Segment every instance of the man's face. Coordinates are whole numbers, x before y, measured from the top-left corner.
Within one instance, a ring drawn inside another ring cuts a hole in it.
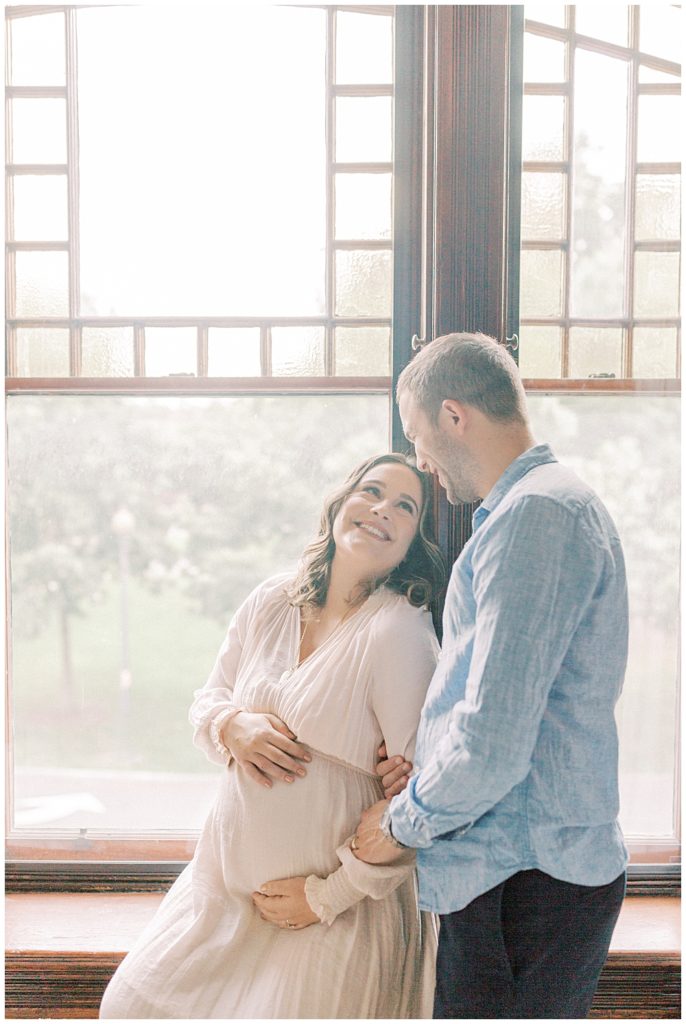
[[[445,488],[449,503],[456,505],[477,500],[480,496],[477,489],[477,463],[455,430],[451,429],[453,419],[444,407],[440,412],[438,422],[435,426],[426,414],[416,403],[408,392],[402,392],[398,403],[405,436],[414,444],[418,467],[437,476],[440,484]]]

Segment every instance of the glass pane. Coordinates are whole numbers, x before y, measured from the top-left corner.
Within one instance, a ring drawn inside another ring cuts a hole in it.
[[[388,396],[256,396],[214,398],[29,396],[10,397],[8,414],[9,502],[11,550],[15,823],[55,830],[86,827],[139,830],[201,828],[221,775],[192,744],[186,715],[194,690],[204,684],[235,608],[258,582],[294,567],[305,545],[316,536],[323,497],[365,457],[388,448]]]
[[[647,4],[639,4],[639,49],[645,53],[678,63],[683,60],[683,40],[684,36],[683,11],[681,6],[664,3]]]
[[[613,374],[618,378],[622,376],[622,352],[623,332],[622,328],[576,327],[569,330],[569,377],[574,378],[583,378],[599,374]]]
[[[17,342],[17,375],[21,377],[68,377],[70,373],[70,334],[68,329],[54,328],[18,328],[16,332]]]
[[[636,178],[636,214],[635,231],[637,240],[678,240],[680,235],[680,175],[643,175],[639,174]]]
[[[638,95],[638,121],[637,158],[639,162],[679,162],[681,157],[680,133],[675,130],[669,130],[666,126],[678,126],[681,122],[682,112],[681,95]]]
[[[526,3],[524,7],[525,18],[561,27],[565,27],[565,5],[554,3],[534,3],[530,4]]]
[[[562,161],[564,157],[565,98],[560,96],[535,96],[525,95],[523,101],[523,124],[522,155],[523,161]]]
[[[679,312],[679,253],[635,252],[634,304],[634,316],[641,317],[677,316]]]
[[[561,377],[561,360],[562,330],[557,327],[527,325],[520,327],[519,367],[522,378],[556,379]]]
[[[627,129],[627,63],[600,54],[578,51],[576,57],[572,242],[572,275],[570,305],[572,316],[609,317],[622,315],[625,289],[625,160]],[[603,103],[598,104],[598,84],[603,81]]]
[[[386,376],[391,374],[390,359],[390,329],[386,327],[376,327],[354,328],[337,328],[335,332],[335,373],[340,376]]]
[[[562,174],[523,172],[522,177],[522,207],[521,234],[522,240],[530,241],[537,240],[562,240],[565,236],[565,200],[566,176]]]
[[[338,251],[335,255],[335,314],[341,316],[391,316],[392,294],[392,280],[391,253],[384,251]]]
[[[677,350],[678,340],[676,328],[645,327],[635,327],[633,333],[633,378],[674,378],[677,374]]]
[[[391,188],[392,182],[390,174],[336,174],[335,179],[335,239],[355,240],[360,239],[391,239]]]
[[[50,164],[66,164],[66,105],[64,99],[50,98],[13,98],[10,102],[12,137],[12,162],[19,164],[43,163]]]
[[[678,81],[678,76],[671,75],[654,69],[642,63],[639,67],[639,83],[662,83],[673,84]]]
[[[68,276],[68,254],[64,252],[20,252],[15,252],[16,268],[16,315],[20,317],[69,316]]]
[[[197,367],[197,330],[192,327],[173,328],[159,327],[148,327],[145,331],[145,376],[165,376],[175,374],[195,376]]]
[[[551,442],[558,458],[576,472],[597,491],[615,520],[625,550],[631,619],[629,661],[625,687],[617,711],[620,739],[621,824],[627,835],[673,835],[673,803],[675,770],[675,732],[678,720],[676,700],[679,621],[679,493],[680,403],[677,397],[659,398],[640,396],[528,396],[535,436]]]
[[[324,313],[326,219],[325,72],[326,11],[307,7],[195,5],[190,23],[188,7],[146,5],[78,8],[82,292],[84,314],[197,316],[304,316]],[[126,53],[126,76],[121,73],[121,53]],[[201,260],[203,273],[187,272]]]
[[[565,80],[565,43],[530,33],[525,33],[524,40],[524,82],[561,82]]]
[[[605,5],[585,2],[575,5],[575,27],[577,33],[624,46],[628,46],[628,6],[624,4]]]
[[[336,161],[341,162],[390,162],[392,158],[392,101],[390,97],[337,97],[336,102]]]
[[[129,327],[83,327],[82,332],[82,365],[81,372],[84,377],[95,377],[104,376],[125,377],[132,376],[134,372],[134,340],[133,329]]]
[[[325,368],[324,360],[325,332],[324,327],[296,327],[292,328],[276,327],[271,330],[272,340],[272,375],[277,376],[324,376]]]
[[[210,328],[208,334],[208,376],[261,376],[260,348],[260,331],[256,328]]]
[[[11,179],[14,195],[14,239],[18,241],[67,241],[68,234],[67,175],[16,175]]]
[[[35,15],[28,17],[13,18],[8,21],[10,36],[11,58],[9,65],[11,72],[11,84],[15,86],[57,86],[64,85],[66,80],[65,63],[65,33],[64,14],[56,13]]]
[[[338,11],[336,15],[336,83],[379,84],[391,84],[393,79],[392,59],[393,55],[393,19],[389,16],[382,16]]]
[[[557,317],[562,316],[563,273],[563,256],[560,251],[522,250],[521,255],[520,275],[521,279],[521,318],[546,316]]]

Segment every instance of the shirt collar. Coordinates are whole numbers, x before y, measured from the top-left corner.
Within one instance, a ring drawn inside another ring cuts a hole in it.
[[[490,513],[494,511],[514,485],[532,469],[537,466],[557,461],[549,445],[545,444],[539,444],[527,450],[515,459],[500,476],[474,513],[473,518],[473,530],[477,529]]]

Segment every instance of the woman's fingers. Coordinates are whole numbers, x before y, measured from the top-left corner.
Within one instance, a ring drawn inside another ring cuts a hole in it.
[[[267,788],[271,789],[273,784],[269,778],[253,764],[249,761],[241,762],[241,767],[249,777],[259,784]]]

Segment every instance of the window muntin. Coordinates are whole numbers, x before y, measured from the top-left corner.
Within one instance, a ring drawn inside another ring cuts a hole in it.
[[[679,302],[680,260],[679,211],[680,173],[677,133],[663,130],[665,124],[680,124],[680,66],[676,64],[672,40],[679,32],[680,12],[670,7],[653,16],[654,7],[618,5],[606,8],[585,4],[567,7],[564,19],[558,6],[527,5],[524,68],[520,368],[524,379],[575,379],[593,377],[676,379],[679,375]],[[645,347],[646,331],[665,330],[652,362]],[[598,102],[598,87],[602,81],[602,103]]]

